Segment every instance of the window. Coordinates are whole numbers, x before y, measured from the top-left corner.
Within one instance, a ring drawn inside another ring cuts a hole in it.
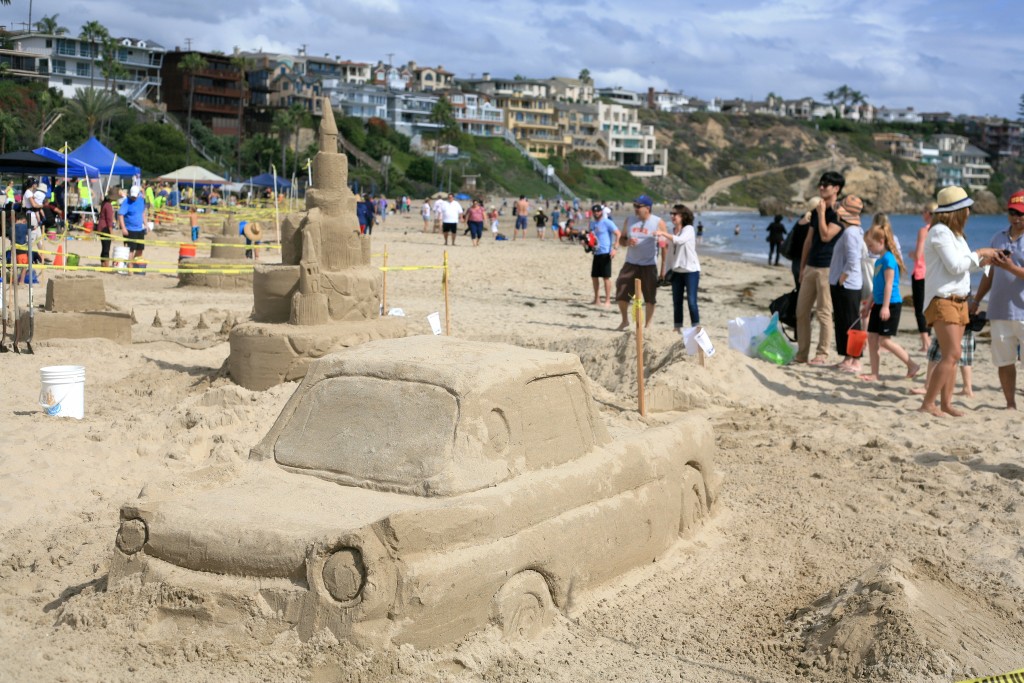
[[[66,64],[65,60],[53,60],[53,73],[58,74],[66,74]]]
[[[86,62],[80,62],[76,64],[76,72],[78,76],[88,77],[90,74],[90,64]]]
[[[57,55],[76,56],[76,51],[74,41],[69,40],[57,39]]]

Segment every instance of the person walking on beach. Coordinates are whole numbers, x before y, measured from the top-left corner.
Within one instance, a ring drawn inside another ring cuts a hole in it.
[[[112,186],[102,201],[97,222],[97,230],[101,245],[101,267],[109,267],[110,259],[111,233],[115,226],[114,210],[112,205],[112,201],[120,198],[118,190]]]
[[[430,229],[431,207],[428,199],[424,199],[421,209],[421,215],[423,222],[423,232],[428,233]]]
[[[874,267],[871,304],[868,319],[868,343],[871,371],[867,374],[858,375],[861,380],[875,382],[880,380],[880,348],[890,352],[907,366],[906,378],[912,379],[918,375],[921,369],[920,365],[911,360],[906,350],[893,339],[898,332],[902,303],[899,281],[904,265],[895,241],[888,217],[881,213],[876,215],[872,227],[863,238],[868,250],[877,256]]]
[[[858,197],[849,194],[839,205],[836,212],[842,231],[833,250],[829,268],[829,294],[832,303],[837,354],[844,359],[834,367],[839,371],[854,374],[861,373],[861,352],[851,355],[848,342],[848,332],[855,328],[861,331],[861,296],[863,281],[861,265],[864,246],[864,234],[861,228],[861,213],[864,202]]]
[[[980,282],[976,298],[969,306],[970,313],[975,313],[981,300],[991,292],[987,313],[988,320],[991,324],[991,352],[1005,400],[1007,409],[1016,410],[1016,364],[1019,360],[1019,350],[1024,343],[1024,190],[1019,190],[1010,197],[1007,207],[1009,218],[1009,227],[992,238],[991,246],[996,252],[992,262],[993,266]]]
[[[490,228],[491,232],[495,237],[499,232],[499,211],[496,206],[492,205],[488,214],[488,218],[490,222]]]
[[[548,217],[545,213],[543,208],[538,208],[537,212],[534,217],[534,220],[537,232],[537,236],[540,240],[544,240],[546,227],[548,219]]]
[[[964,327],[969,323],[968,300],[971,286],[969,273],[979,270],[992,261],[997,252],[991,248],[983,248],[972,252],[963,235],[973,201],[961,187],[951,186],[942,189],[938,194],[936,207],[926,241],[924,253],[927,272],[925,283],[926,320],[932,327],[939,343],[941,358],[929,378],[920,411],[939,416],[946,414],[956,417],[964,414],[952,404],[956,367],[960,358]],[[941,401],[939,406],[934,405],[937,397]]]
[[[465,215],[470,234],[472,245],[475,247],[479,246],[486,217],[486,213],[481,199],[474,199],[471,207]]]
[[[932,214],[936,206],[935,202],[930,202],[923,208],[922,215],[924,223],[917,233],[915,248],[912,257],[913,269],[911,275],[911,290],[913,301],[915,319],[920,337],[922,351],[927,351],[931,344],[929,329],[924,316],[924,292],[926,272],[926,265],[924,259],[924,247],[927,234],[931,224]]]
[[[621,315],[621,323],[616,330],[625,330],[629,327],[628,312],[631,300],[635,292],[635,279],[640,279],[646,321],[644,327],[650,327],[655,309],[657,290],[657,232],[666,232],[666,226],[663,220],[652,214],[653,202],[649,196],[641,195],[633,201],[635,217],[625,232],[620,235],[619,244],[628,247],[625,263],[619,273],[616,283],[616,299]]]
[[[845,184],[845,178],[837,172],[830,171],[823,174],[818,182],[819,202],[810,219],[808,233],[804,242],[800,260],[799,289],[797,304],[797,336],[798,348],[794,362],[821,366],[827,364],[833,331],[833,312],[828,280],[829,268],[836,239],[841,231],[835,207],[839,195]],[[817,314],[819,329],[818,342],[814,359],[808,360],[811,342],[811,313]]]
[[[451,236],[451,245],[454,246],[457,234],[458,224],[463,213],[463,209],[460,203],[456,201],[453,194],[449,193],[446,200],[442,204],[441,213],[442,231],[445,245],[447,246],[449,235]]]
[[[442,211],[444,206],[445,200],[443,197],[438,197],[435,201],[432,208],[433,220],[433,232],[436,233],[441,232],[442,224]]]
[[[513,242],[520,236],[520,230],[523,239],[525,239],[528,225],[528,219],[530,208],[530,204],[523,194],[519,198],[513,206],[515,219],[515,224],[513,234]]]
[[[670,276],[673,299],[673,330],[679,332],[683,326],[683,300],[685,295],[690,318],[691,326],[697,326],[700,321],[697,296],[701,269],[696,249],[696,233],[693,223],[694,216],[691,210],[683,204],[676,204],[670,213],[673,226],[673,233],[662,231],[657,232],[658,237],[671,241],[672,245],[669,258]]]
[[[785,239],[787,232],[782,220],[783,216],[777,214],[767,228],[768,235],[766,239],[769,245],[768,265],[772,265],[772,257],[774,252],[774,265],[778,267],[781,250],[781,246]]]
[[[118,223],[123,235],[127,239],[130,252],[130,258],[134,260],[141,257],[145,246],[144,241],[146,234],[145,224],[146,212],[146,202],[141,195],[142,191],[140,186],[135,185],[130,188],[128,197],[120,203],[118,214]]]
[[[591,270],[591,276],[594,293],[593,306],[602,303],[606,307],[610,307],[610,280],[612,269],[612,260],[617,251],[616,247],[621,237],[621,233],[617,226],[611,220],[604,218],[600,205],[594,205],[592,213],[594,218],[590,223],[590,230],[594,236],[595,240]],[[600,300],[600,282],[603,278],[604,288],[604,301]]]

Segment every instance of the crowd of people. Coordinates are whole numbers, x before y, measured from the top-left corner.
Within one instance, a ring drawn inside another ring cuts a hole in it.
[[[1024,332],[1024,191],[1013,193],[1008,204],[1009,227],[995,236],[990,245],[972,250],[965,239],[965,230],[973,201],[961,187],[942,188],[935,202],[924,208],[925,223],[919,231],[912,257],[911,278],[916,327],[929,362],[920,410],[938,416],[961,416],[963,412],[952,403],[958,364],[962,367],[967,395],[971,393],[970,372],[979,302],[989,296],[988,319],[992,326],[992,354],[1008,409],[1015,409],[1016,369]],[[820,177],[817,202],[794,226],[793,238],[801,240],[793,268],[797,287],[797,362],[828,367],[833,346],[841,360],[830,367],[874,383],[880,379],[880,351],[886,350],[907,366],[906,378],[915,379],[922,369],[896,340],[903,300],[899,282],[907,267],[887,215],[876,213],[866,234],[861,227],[862,199],[852,194],[839,199],[846,181],[840,173],[828,172]],[[866,373],[861,365],[862,345],[851,339],[853,330],[866,333],[870,367]],[[972,297],[971,273],[984,270],[984,276]],[[812,315],[818,318],[817,344],[812,358]]]

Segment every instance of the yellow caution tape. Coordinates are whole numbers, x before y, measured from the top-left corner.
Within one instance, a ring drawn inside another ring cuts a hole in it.
[[[967,680],[956,682],[959,683],[1024,683],[1024,669],[1020,669],[1015,671],[1003,674],[986,677]]]
[[[634,322],[638,325],[642,326],[644,323],[643,319],[644,313],[644,307],[643,309],[644,302],[641,295],[635,295],[631,300],[632,302],[631,307],[631,311]]]
[[[43,264],[36,264],[32,265],[32,270],[59,270],[97,272],[129,272],[169,274],[203,274],[207,273],[226,274],[252,274],[252,270],[233,268],[183,269],[177,268],[148,268],[146,264],[129,262],[124,266],[115,267],[93,266],[70,266]],[[23,266],[21,270],[27,270],[27,266]]]
[[[428,266],[378,266],[378,269],[382,271],[407,271],[437,269],[444,269],[445,266],[432,265]]]

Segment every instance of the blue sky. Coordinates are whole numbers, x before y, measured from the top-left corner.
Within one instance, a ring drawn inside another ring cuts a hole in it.
[[[83,22],[95,18],[116,34],[151,39],[172,49],[191,37],[193,49],[231,52],[233,48],[293,53],[304,43],[310,54],[328,54],[364,62],[388,61],[440,65],[464,78],[487,71],[496,76],[574,76],[587,67],[598,85],[644,90],[649,86],[680,90],[693,97],[764,98],[770,91],[787,98],[811,96],[824,101],[823,93],[844,84],[865,93],[872,105],[894,107],[912,106],[917,110],[1016,117],[1024,85],[1024,3],[1019,0],[835,0],[829,3],[806,0],[638,0],[303,0],[249,0],[239,3],[180,0],[169,2],[110,0],[34,0],[33,19],[52,14],[76,36]],[[27,21],[27,0],[13,0],[12,6],[0,9],[0,24]]]

